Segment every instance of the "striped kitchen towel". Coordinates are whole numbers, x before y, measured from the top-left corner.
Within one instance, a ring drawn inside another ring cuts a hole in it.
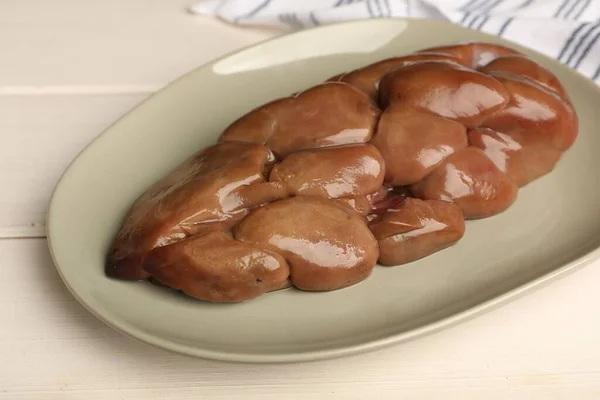
[[[274,26],[293,30],[341,21],[370,18],[401,17],[442,19],[508,39],[538,51],[556,59],[600,83],[600,0],[202,0],[191,7],[190,12],[215,16],[232,23],[246,25]]]

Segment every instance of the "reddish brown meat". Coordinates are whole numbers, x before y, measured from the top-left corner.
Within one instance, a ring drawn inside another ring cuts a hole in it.
[[[487,117],[504,108],[509,99],[509,95],[502,83],[492,77],[455,64],[439,62],[424,62],[405,67],[394,71],[386,75],[380,82],[380,103],[385,106],[401,104],[405,108],[425,113],[429,113],[456,121],[467,126],[475,126],[479,124]]]
[[[418,197],[423,199],[442,200],[456,203],[461,208],[465,218],[472,219],[489,217],[507,209],[516,199],[518,188],[510,179],[497,168],[494,164],[481,150],[471,147],[467,147],[456,152],[448,157],[427,177],[411,186],[412,192]]]
[[[116,236],[106,264],[106,275],[123,279],[147,279],[183,291],[192,297],[215,302],[240,302],[291,284],[307,291],[335,290],[355,284],[368,277],[377,261],[388,266],[414,261],[456,243],[464,234],[465,220],[489,217],[505,211],[517,198],[518,188],[550,172],[578,137],[578,119],[564,87],[552,73],[520,52],[491,43],[462,43],[386,59],[340,75],[295,95],[271,101],[234,121],[221,135],[219,144],[206,148],[147,190],[133,205]]]
[[[464,235],[465,225],[463,215],[459,207],[449,202],[433,200],[423,200],[411,198],[407,198],[402,204],[389,210],[370,224],[370,229],[378,240],[380,252],[379,262],[384,265],[401,265],[419,259],[450,246],[457,242]]]
[[[284,186],[276,183],[266,183],[263,173],[265,167],[271,160],[271,155],[268,149],[262,145],[238,143],[222,143],[207,148],[191,158],[163,179],[156,183],[134,203],[117,235],[106,265],[106,273],[110,276],[125,279],[144,279],[149,275],[142,270],[141,265],[144,255],[154,248],[166,245],[205,231],[228,229],[245,216],[250,208],[287,196]]]
[[[373,132],[380,112],[367,96],[352,86],[341,82],[329,82],[312,88],[293,97],[277,100],[259,108],[240,118],[224,131],[220,141],[238,141],[264,144],[279,156],[283,157],[296,151],[316,148],[369,142]]]
[[[528,137],[517,132],[509,134],[498,132],[489,128],[479,128],[468,132],[470,146],[481,148],[489,159],[518,186],[523,186],[535,179],[550,172],[559,160],[563,153],[544,141],[527,141]]]
[[[234,240],[229,232],[218,231],[196,236],[169,245],[157,248],[146,257],[143,264],[144,270],[164,285],[181,290],[188,295],[203,300],[217,302],[238,302],[248,300],[266,292],[279,289],[288,286],[289,270],[287,263],[280,255]]]
[[[353,71],[349,73],[331,78],[331,80],[339,80],[351,84],[365,93],[373,100],[377,101],[378,88],[381,78],[388,73],[394,70],[410,65],[426,61],[442,61],[454,63],[460,62],[457,58],[451,55],[439,53],[418,53],[400,57],[396,57],[384,60]]]
[[[523,55],[516,54],[514,55],[508,55],[496,58],[477,70],[487,74],[507,73],[517,77],[519,76],[528,78],[547,89],[550,89],[566,99],[568,96],[563,86],[558,79],[553,74],[531,59]]]
[[[384,177],[384,164],[383,159],[376,147],[368,145],[361,145],[303,151],[291,154],[273,168],[270,174],[270,181],[281,182],[286,186],[291,195],[315,195],[330,199],[341,198],[353,198],[370,194],[376,191],[382,186]]]
[[[267,249],[282,255],[289,264],[292,283],[296,287],[304,290],[315,291],[334,290],[355,284],[366,278],[371,272],[378,258],[377,242],[367,227],[364,220],[329,201],[318,197],[299,196],[272,203],[253,212],[236,227],[234,234],[237,240]]]
[[[372,211],[372,203],[369,195],[365,196],[361,196],[352,198],[346,198],[332,199],[336,204],[341,206],[347,210],[358,213],[359,215],[366,216]]]
[[[440,162],[455,151],[468,145],[465,125],[437,115],[417,112],[407,107],[392,105],[385,110],[381,117],[376,134],[372,142],[381,152],[385,161],[386,169],[386,181],[393,185],[407,185],[415,183],[422,179],[438,166]]]
[[[532,80],[510,74],[494,73],[508,90],[511,96],[509,104],[503,109],[483,122],[481,128],[469,134],[470,144],[483,150],[499,169],[518,185],[522,186],[550,172],[559,160],[563,152],[572,146],[578,133],[578,120],[573,108],[559,93],[538,84]],[[546,76],[546,80],[552,80]]]

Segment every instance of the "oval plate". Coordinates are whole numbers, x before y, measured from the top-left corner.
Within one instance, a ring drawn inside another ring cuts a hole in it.
[[[64,174],[54,192],[49,211],[48,230],[49,243],[57,269],[71,292],[88,310],[110,326],[144,342],[181,353],[222,360],[250,362],[284,362],[322,359],[375,349],[442,328],[497,305],[597,257],[600,240],[600,192],[596,175],[600,169],[600,136],[594,132],[600,125],[600,90],[591,81],[552,60],[504,40],[446,23],[422,20],[383,20],[351,22],[298,32],[262,43],[198,68],[161,90],[112,126],[83,151]],[[522,189],[515,205],[501,215],[484,220],[468,222],[466,235],[457,245],[411,264],[393,268],[377,267],[371,277],[358,285],[334,292],[315,293],[287,290],[269,294],[239,305],[209,304],[145,282],[124,282],[105,278],[102,264],[116,230],[133,200],[154,182],[194,152],[214,142],[222,130],[236,118],[262,103],[314,85],[336,74],[384,58],[408,53],[426,47],[464,41],[479,40],[508,44],[528,54],[554,72],[564,83],[580,116],[580,136],[553,172]]]

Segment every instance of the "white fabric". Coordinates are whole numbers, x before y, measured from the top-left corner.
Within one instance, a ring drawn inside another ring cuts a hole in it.
[[[461,25],[506,38],[555,58],[598,82],[600,77],[600,0],[204,0],[190,7],[192,13],[215,16],[235,24],[276,26],[294,30],[346,20],[389,17],[445,19]]]

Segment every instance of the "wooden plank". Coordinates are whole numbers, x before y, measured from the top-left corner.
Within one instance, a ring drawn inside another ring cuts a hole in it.
[[[0,258],[4,261],[0,273],[0,399],[150,399],[164,398],[173,399],[203,398],[288,399],[338,398],[353,399],[425,399],[429,398],[458,399],[600,399],[600,324],[594,316],[600,293],[596,288],[600,275],[600,264],[584,269],[517,301],[461,325],[427,337],[376,352],[339,360],[287,365],[252,365],[221,363],[181,356],[150,347],[116,333],[93,317],[72,298],[54,270],[44,239],[21,239],[17,240],[0,240]]]
[[[84,86],[93,92],[107,86],[118,92],[122,90],[144,92],[173,80],[182,74],[212,59],[239,48],[273,36],[275,32],[234,27],[213,19],[190,14],[187,10],[190,0],[159,1],[155,0],[102,1],[86,2],[67,0],[53,0],[52,2],[26,1],[3,2],[0,14],[0,47],[3,51],[0,66],[0,93],[41,92],[54,93],[67,90],[61,86],[66,86],[76,93],[81,93],[77,86]]]
[[[0,97],[0,159],[2,163],[0,174],[0,185],[2,192],[0,199],[0,237],[44,236],[45,230],[45,213],[53,187],[70,162],[88,143],[114,121],[146,97],[146,94],[116,94],[112,95],[78,95],[16,96]]]

